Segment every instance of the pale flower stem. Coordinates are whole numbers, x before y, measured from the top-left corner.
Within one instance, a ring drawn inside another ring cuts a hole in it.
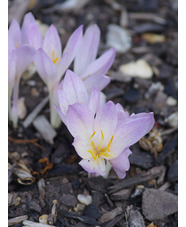
[[[17,128],[18,120],[18,103],[19,87],[19,78],[16,78],[14,83],[13,94],[13,101],[11,114],[11,118],[13,123],[13,127],[16,128]]]
[[[109,161],[107,159],[106,161],[106,167],[105,165],[106,171],[106,175],[105,173],[104,178],[108,178],[109,173],[112,167]]]
[[[11,121],[11,94],[13,93],[9,92],[8,93],[8,116]]]
[[[57,127],[58,129],[61,123],[61,120],[55,108],[55,98],[54,89],[50,89],[52,90],[49,90],[49,97],[50,113],[50,122],[53,128],[57,129]]]

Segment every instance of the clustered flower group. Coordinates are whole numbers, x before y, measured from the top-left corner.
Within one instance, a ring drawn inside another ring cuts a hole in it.
[[[90,174],[105,176],[108,174],[109,168],[111,165],[120,178],[124,178],[130,165],[128,157],[131,153],[129,147],[150,131],[154,124],[154,118],[153,113],[142,113],[129,115],[120,104],[115,104],[111,101],[106,102],[106,97],[101,91],[109,84],[110,78],[105,75],[113,63],[115,56],[115,49],[111,48],[98,58],[97,56],[100,39],[100,31],[97,25],[90,25],[83,36],[83,25],[79,26],[71,35],[63,51],[59,36],[55,27],[51,25],[43,38],[39,28],[32,14],[29,13],[24,16],[22,28],[14,18],[9,28],[8,41],[8,57],[9,75],[8,79],[9,91],[9,117],[12,122],[14,127],[17,127],[18,119],[18,96],[20,79],[24,71],[28,68],[30,64],[34,64],[38,73],[48,88],[50,100],[50,119],[51,125],[55,128],[59,127],[62,120],[74,138],[73,146],[78,154],[82,159],[79,164]],[[74,62],[72,71],[68,69],[72,62]]]

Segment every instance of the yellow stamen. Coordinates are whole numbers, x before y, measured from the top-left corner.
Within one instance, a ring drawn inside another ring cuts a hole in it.
[[[104,137],[102,129],[101,132],[102,140],[104,140]]]
[[[56,57],[55,59],[55,52],[56,51],[52,50],[52,60],[54,64],[59,60],[60,61],[59,57]]]
[[[94,131],[92,135],[91,134],[90,139],[95,135],[96,131]]]

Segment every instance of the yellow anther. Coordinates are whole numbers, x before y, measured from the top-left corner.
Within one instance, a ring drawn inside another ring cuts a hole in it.
[[[59,58],[60,57],[56,57],[55,59],[55,52],[56,51],[52,50],[52,60],[54,64],[56,63]],[[59,61],[60,61],[60,60],[59,59]]]
[[[91,134],[90,139],[95,135],[96,131],[94,131],[92,135]]]
[[[102,140],[104,140],[104,137],[102,129],[101,132]]]
[[[92,156],[95,161],[97,158],[97,153],[96,155],[93,151],[90,150],[88,151]]]

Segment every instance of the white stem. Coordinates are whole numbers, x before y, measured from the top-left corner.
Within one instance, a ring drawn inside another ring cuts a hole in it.
[[[19,78],[16,77],[14,82],[13,95],[13,102],[11,114],[11,118],[13,122],[13,127],[16,128],[17,128],[18,118],[18,104],[19,88],[19,80],[20,82]]]
[[[50,122],[53,128],[55,128],[55,129],[59,128],[60,124],[61,124],[61,120],[55,108],[55,98],[54,89],[50,89],[49,91],[49,95],[50,111]]]
[[[106,161],[106,167],[105,165],[106,171],[106,175],[105,173],[104,178],[108,178],[109,173],[112,167],[109,161],[107,159]]]
[[[8,92],[8,116],[11,121],[11,98],[12,92]]]

